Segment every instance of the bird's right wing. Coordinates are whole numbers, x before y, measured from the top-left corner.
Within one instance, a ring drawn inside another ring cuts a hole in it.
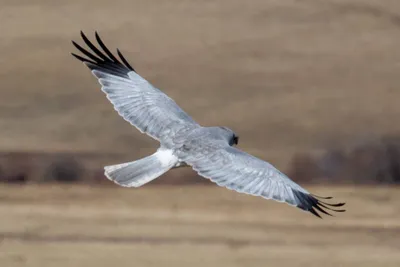
[[[181,153],[180,158],[192,167],[198,174],[211,180],[219,185],[235,191],[287,203],[288,204],[310,212],[316,216],[320,217],[317,211],[330,215],[327,210],[339,212],[343,212],[344,210],[332,208],[343,206],[345,203],[331,204],[319,200],[317,196],[313,195],[290,179],[285,175],[269,163],[231,146],[204,142],[202,143],[198,142],[195,146],[187,147]]]
[[[169,97],[161,91],[153,86],[146,80],[136,73],[117,48],[117,53],[120,59],[117,59],[104,44],[96,32],[96,39],[103,52],[92,44],[85,35],[81,32],[82,38],[91,51],[90,52],[74,42],[73,43],[76,48],[86,56],[86,58],[72,53],[77,59],[85,63],[89,68],[102,86],[102,90],[113,105],[115,110],[126,120],[142,132],[147,134],[160,142],[165,138],[169,138],[171,131],[175,132],[182,127],[187,127],[188,124],[195,125],[199,125],[186,113]]]

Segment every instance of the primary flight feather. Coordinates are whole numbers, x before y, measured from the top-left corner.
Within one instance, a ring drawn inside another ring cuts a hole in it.
[[[95,36],[99,49],[81,31],[81,36],[87,48],[81,46],[73,41],[73,45],[84,55],[71,54],[84,63],[98,80],[103,91],[116,110],[123,118],[142,132],[159,141],[160,147],[153,155],[134,161],[105,167],[105,174],[107,178],[122,186],[129,187],[139,187],[157,178],[172,168],[183,166],[190,166],[200,175],[211,180],[219,185],[235,191],[287,203],[320,217],[319,212],[330,215],[328,211],[343,212],[343,209],[337,209],[345,203],[329,204],[320,199],[330,199],[330,197],[319,197],[312,194],[294,182],[269,163],[240,150],[235,147],[238,143],[238,136],[230,129],[226,127],[204,127],[198,124],[169,97],[140,76],[124,57],[121,52],[117,49],[118,58],[109,51],[96,31]]]

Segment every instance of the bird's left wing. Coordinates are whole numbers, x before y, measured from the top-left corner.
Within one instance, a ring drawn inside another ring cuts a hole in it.
[[[312,194],[294,182],[285,175],[270,164],[260,159],[231,146],[214,146],[211,144],[199,144],[195,147],[188,148],[180,157],[183,160],[202,176],[207,178],[219,185],[235,191],[287,203],[288,204],[310,212],[316,216],[320,217],[317,211],[330,215],[327,210],[341,212],[345,210],[333,208],[343,206],[345,203],[329,204],[317,198],[330,199],[330,197],[318,197]]]
[[[161,142],[165,139],[169,139],[171,134],[173,134],[182,127],[198,126],[198,124],[186,113],[169,97],[161,91],[153,86],[146,80],[136,73],[117,48],[117,53],[120,59],[113,55],[104,44],[97,33],[95,34],[98,44],[103,51],[93,45],[85,35],[81,31],[81,37],[91,51],[90,52],[73,41],[74,46],[86,57],[83,57],[72,53],[77,59],[85,63],[89,68],[102,86],[102,90],[113,105],[115,110],[127,121],[141,131]]]

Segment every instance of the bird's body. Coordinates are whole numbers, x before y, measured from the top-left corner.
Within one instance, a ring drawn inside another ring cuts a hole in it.
[[[155,153],[147,157],[134,161],[105,167],[105,176],[121,186],[130,187],[139,187],[157,178],[172,168],[190,166],[200,175],[211,180],[219,185],[235,191],[287,203],[320,217],[316,210],[331,215],[325,210],[338,211],[345,211],[332,208],[343,206],[345,203],[331,204],[322,201],[294,182],[281,172],[267,162],[246,153],[236,148],[239,139],[235,132],[226,127],[204,127],[198,124],[171,99],[161,91],[153,86],[136,72],[117,49],[118,59],[110,52],[96,32],[96,39],[103,52],[92,44],[85,35],[81,33],[82,38],[91,51],[91,53],[73,41],[76,48],[87,57],[72,54],[88,66],[101,85],[103,91],[118,113],[140,131],[159,141],[160,146]]]

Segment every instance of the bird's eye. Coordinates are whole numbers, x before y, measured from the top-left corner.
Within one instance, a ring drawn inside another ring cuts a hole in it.
[[[234,136],[233,139],[233,144],[238,145],[239,139],[239,137],[238,136]]]

